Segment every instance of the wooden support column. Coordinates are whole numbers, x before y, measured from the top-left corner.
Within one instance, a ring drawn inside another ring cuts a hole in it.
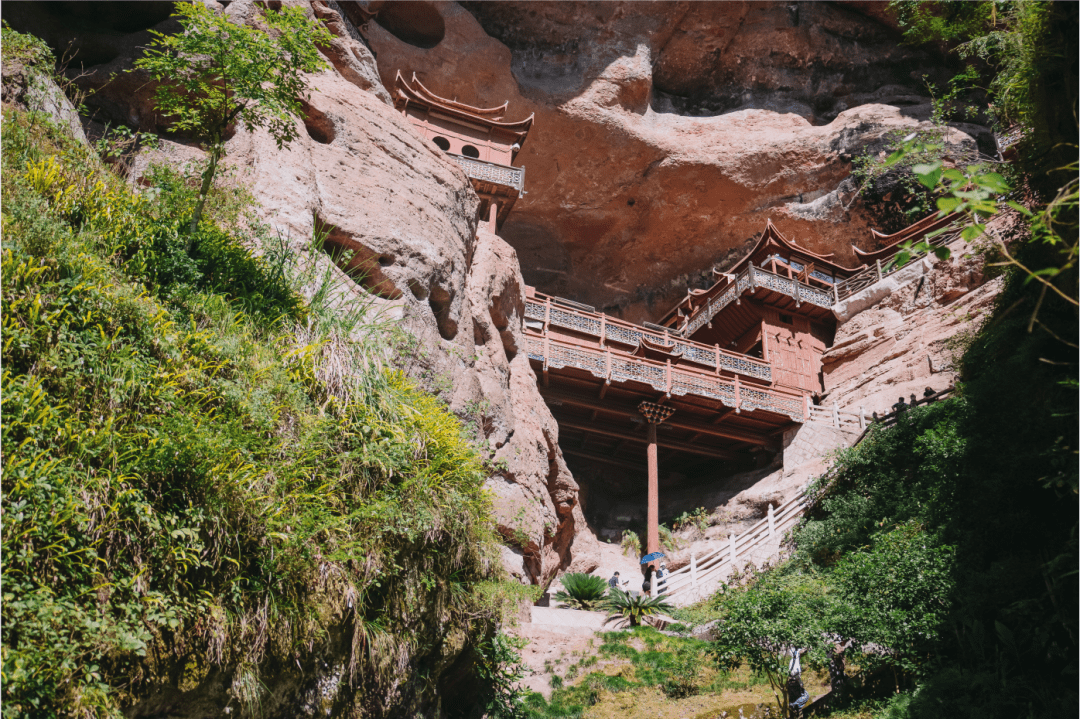
[[[645,418],[648,425],[648,443],[647,448],[648,482],[647,529],[646,554],[659,551],[658,518],[658,473],[657,450],[657,425],[670,417],[675,412],[674,408],[649,402],[641,402],[638,406],[639,411]],[[656,582],[654,578],[653,583],[655,588]],[[656,561],[651,563],[655,567]]]
[[[657,435],[656,424],[650,422],[648,426],[648,444],[647,448],[648,480],[647,536],[647,546],[646,553],[659,552],[658,527],[658,473],[657,450]]]
[[[492,234],[497,234],[497,223],[498,205],[493,198],[489,203],[489,229]]]

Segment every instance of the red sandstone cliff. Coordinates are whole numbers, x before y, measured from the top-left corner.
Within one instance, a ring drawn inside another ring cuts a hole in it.
[[[732,260],[771,216],[785,234],[817,253],[836,252],[839,262],[853,262],[850,243],[865,241],[870,217],[855,197],[849,159],[864,148],[879,150],[887,133],[926,128],[931,109],[922,75],[935,79],[947,72],[941,60],[901,45],[895,29],[873,18],[874,4],[726,2],[722,3],[608,3],[420,2],[397,5],[377,2],[344,3],[347,12],[376,14],[363,31],[378,57],[379,72],[387,86],[397,71],[415,72],[426,85],[464,102],[488,107],[508,100],[516,113],[536,113],[535,128],[517,160],[526,167],[527,196],[518,202],[502,234],[519,252],[526,281],[544,291],[602,307],[633,320],[653,319],[693,286],[704,286],[714,263]],[[950,141],[975,147],[970,136],[956,131]]]
[[[281,151],[264,135],[238,132],[227,148],[237,181],[249,186],[265,209],[265,218],[302,246],[318,224],[333,244],[379,259],[373,283],[423,348],[405,364],[478,427],[499,471],[492,479],[501,529],[508,539],[506,565],[521,577],[544,582],[562,569],[589,570],[596,562],[595,540],[583,519],[577,486],[559,452],[556,425],[536,390],[521,339],[522,287],[526,280],[544,290],[612,309],[634,319],[652,319],[690,287],[709,281],[712,264],[733,260],[771,217],[787,235],[817,253],[836,252],[839,262],[851,261],[850,243],[864,240],[869,221],[849,176],[852,153],[879,148],[888,132],[925,128],[930,108],[920,76],[942,72],[937,60],[901,46],[894,30],[867,3],[576,3],[304,2],[337,36],[327,55],[333,68],[315,77],[301,139]],[[517,160],[527,168],[526,189],[502,231],[506,241],[477,230],[476,197],[461,171],[390,108],[387,89],[397,71],[412,72],[439,94],[484,107],[510,102],[510,120],[536,112],[535,127]],[[93,65],[83,82],[100,90],[91,100],[97,118],[152,131],[165,127],[153,111],[145,78],[123,74],[149,36],[146,31],[89,36],[78,30]],[[169,31],[168,8],[146,3],[135,11],[144,26]],[[35,31],[64,46],[65,22],[54,17]],[[217,8],[240,20],[253,15],[252,2],[239,0]],[[166,154],[177,160],[200,155],[190,146],[166,141]],[[834,352],[833,377],[839,381],[854,341]],[[972,138],[956,131],[951,140],[972,147]]]
[[[536,389],[536,379],[521,348],[524,286],[515,249],[478,226],[478,199],[466,175],[436,147],[418,137],[408,122],[390,105],[388,92],[380,85],[373,56],[330,3],[303,3],[337,35],[326,54],[332,67],[309,79],[312,91],[298,139],[282,150],[266,133],[238,130],[227,144],[227,179],[248,188],[260,204],[262,217],[304,254],[316,229],[327,234],[328,248],[352,250],[357,258],[374,261],[365,285],[377,293],[384,316],[397,318],[418,341],[397,360],[414,377],[441,396],[471,425],[494,470],[489,483],[495,497],[499,528],[509,542],[504,557],[507,568],[524,581],[545,582],[561,570],[588,571],[596,565],[596,540],[586,525],[578,499],[578,488],[558,450],[558,428]],[[141,73],[126,73],[150,36],[145,30],[103,40],[94,58],[112,58],[90,68],[80,82],[97,91],[91,100],[95,130],[104,122],[123,123],[142,131],[161,132],[168,127],[152,108],[153,87]],[[142,153],[134,162],[133,181],[154,161],[202,160],[202,152],[189,143],[163,138],[160,150]],[[238,21],[250,22],[256,10],[251,0],[238,0],[225,6],[211,5]],[[168,32],[176,27],[147,10],[144,24]],[[54,19],[38,33],[63,38],[64,26]],[[361,292],[341,273],[345,303]],[[307,261],[328,262],[327,256],[300,255]]]

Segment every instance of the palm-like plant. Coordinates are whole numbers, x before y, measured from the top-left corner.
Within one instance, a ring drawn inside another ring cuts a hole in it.
[[[668,603],[661,597],[653,598],[643,594],[636,597],[625,591],[613,591],[603,603],[603,608],[609,611],[608,621],[618,618],[628,619],[632,627],[639,626],[642,618],[673,610],[673,606]]]
[[[575,609],[591,610],[603,600],[608,585],[603,578],[583,573],[571,573],[563,576],[561,580],[564,590],[556,593],[554,599]]]

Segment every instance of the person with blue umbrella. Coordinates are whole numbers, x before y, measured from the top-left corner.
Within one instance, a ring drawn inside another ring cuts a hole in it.
[[[654,570],[652,563],[653,562],[666,556],[658,551],[647,553],[641,558],[640,563],[643,568],[644,579],[642,587],[643,593],[647,595],[651,593]]]

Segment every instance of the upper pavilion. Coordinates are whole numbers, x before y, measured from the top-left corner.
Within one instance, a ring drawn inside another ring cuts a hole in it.
[[[776,386],[799,392],[819,393],[823,391],[821,376],[821,356],[832,342],[835,326],[832,310],[836,285],[858,272],[860,268],[848,268],[834,262],[832,254],[820,255],[798,245],[784,237],[770,220],[756,245],[745,257],[727,272],[712,271],[717,281],[708,289],[688,291],[688,295],[661,318],[660,325],[688,339],[761,359],[773,366],[773,381]]]
[[[482,200],[481,216],[489,219],[492,233],[504,222],[518,197],[524,194],[524,169],[511,166],[526,139],[535,116],[514,122],[503,121],[508,103],[492,108],[477,108],[436,95],[426,88],[413,74],[411,82],[406,82],[399,71],[395,80],[394,106],[407,117],[419,133],[453,158],[471,179],[475,190]]]

